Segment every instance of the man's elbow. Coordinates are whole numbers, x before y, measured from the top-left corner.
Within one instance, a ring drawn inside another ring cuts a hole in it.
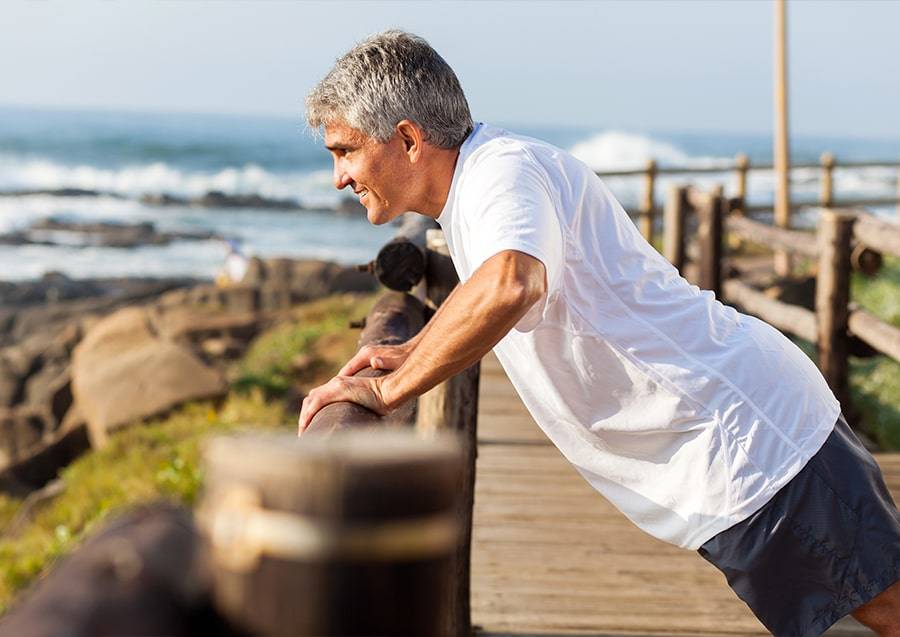
[[[504,290],[504,301],[511,307],[524,313],[536,303],[545,295],[547,290],[546,269],[541,261],[529,255],[515,251],[509,251],[507,262]]]

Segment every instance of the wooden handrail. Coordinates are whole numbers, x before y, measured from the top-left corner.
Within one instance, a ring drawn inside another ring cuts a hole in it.
[[[878,252],[900,257],[900,224],[892,223],[877,218],[867,213],[856,211],[857,217],[854,226],[854,237],[861,243]]]
[[[658,175],[678,175],[724,173],[733,172],[739,170],[746,170],[750,172],[757,172],[770,171],[774,169],[772,163],[758,164],[750,164],[744,167],[738,162],[723,165],[684,167],[656,167],[654,172]],[[860,161],[842,161],[833,165],[833,169],[892,168],[900,168],[900,162]],[[648,171],[646,167],[642,168],[615,170],[602,170],[594,172],[601,177],[622,177],[646,175]],[[822,163],[796,163],[791,165],[791,171],[823,168]]]
[[[742,238],[805,256],[815,258],[818,253],[816,234],[795,230],[787,230],[752,220],[743,216],[729,215],[726,220],[726,230]]]
[[[851,312],[848,321],[850,332],[878,351],[900,362],[900,329],[880,320],[865,310],[858,309]]]
[[[733,278],[725,281],[722,286],[725,300],[740,306],[749,313],[759,317],[784,332],[790,333],[810,342],[815,342],[817,337],[817,326],[815,313],[800,306],[788,304],[771,298],[738,279]]]

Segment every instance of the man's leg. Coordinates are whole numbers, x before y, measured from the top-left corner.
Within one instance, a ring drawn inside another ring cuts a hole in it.
[[[900,580],[852,613],[853,617],[866,626],[874,631],[881,637],[900,637]]]

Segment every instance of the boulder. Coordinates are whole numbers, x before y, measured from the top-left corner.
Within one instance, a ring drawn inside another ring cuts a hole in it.
[[[162,414],[185,402],[223,396],[228,390],[223,374],[203,362],[189,347],[172,341],[154,330],[152,321],[146,309],[133,307],[120,310],[98,322],[85,336],[75,349],[72,362],[72,391],[80,412],[87,424],[91,440],[102,443],[108,431],[146,418]]]
[[[25,492],[42,486],[57,476],[59,469],[72,461],[89,447],[85,428],[74,420],[67,426],[57,426],[53,414],[43,406],[24,405],[12,409],[0,410],[0,430],[3,434],[0,438],[0,489],[16,492]]]
[[[53,417],[55,425],[61,423],[72,403],[71,382],[69,365],[67,360],[54,360],[47,363],[36,373],[29,377],[25,385],[24,403],[29,405],[42,406],[48,408]]]

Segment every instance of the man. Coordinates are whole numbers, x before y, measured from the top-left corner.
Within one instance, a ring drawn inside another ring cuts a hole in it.
[[[306,99],[309,125],[324,129],[325,145],[334,158],[334,186],[354,190],[373,224],[383,224],[409,210],[437,219],[442,227],[461,282],[418,337],[403,346],[364,348],[330,382],[312,391],[302,404],[300,433],[324,404],[352,400],[383,415],[473,363],[493,348],[534,419],[585,478],[642,529],[663,540],[698,551],[725,573],[731,586],[775,635],[817,635],[848,612],[883,635],[900,635],[900,519],[876,465],[840,417],[840,407],[812,362],[780,333],[759,320],[741,314],[688,283],[643,240],[618,203],[586,165],[550,145],[472,121],[465,97],[452,70],[422,38],[393,30],[370,38],[345,54]],[[382,378],[357,378],[352,375],[368,366],[392,371]]]

